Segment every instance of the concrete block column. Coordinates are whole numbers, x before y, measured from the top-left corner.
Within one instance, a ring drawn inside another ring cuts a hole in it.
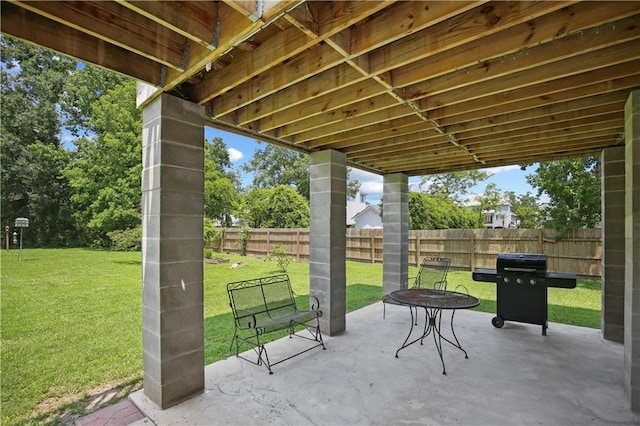
[[[601,156],[602,208],[602,238],[603,242],[602,261],[602,314],[601,331],[605,339],[621,343],[624,339],[624,306],[625,272],[625,206],[625,146],[604,149]]]
[[[383,295],[400,288],[402,284],[408,281],[408,263],[409,253],[408,246],[409,224],[408,193],[408,176],[404,174],[390,174],[384,176],[383,189]]]
[[[631,408],[634,412],[640,412],[640,90],[635,90],[630,95],[625,106],[625,252],[625,292],[624,301],[625,305],[624,328],[624,365],[625,391],[629,397]]]
[[[204,390],[203,260],[204,123],[202,106],[164,94],[148,104],[143,110],[143,141],[142,220],[143,229],[142,252],[143,282],[143,340],[144,392],[147,397],[163,409],[180,402]]]
[[[320,321],[321,332],[331,335],[342,333],[346,327],[346,181],[347,171],[345,154],[337,151],[327,150],[310,154],[310,225],[309,248],[310,294],[318,298],[323,315]]]

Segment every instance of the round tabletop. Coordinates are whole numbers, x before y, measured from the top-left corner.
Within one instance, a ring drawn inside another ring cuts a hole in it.
[[[466,294],[452,291],[429,289],[405,289],[391,292],[390,297],[398,302],[409,305],[428,308],[449,309],[465,309],[472,308],[480,304],[479,298]]]

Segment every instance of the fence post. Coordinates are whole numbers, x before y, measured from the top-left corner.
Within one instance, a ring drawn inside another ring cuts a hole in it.
[[[270,229],[268,229],[267,231],[267,235],[266,242],[267,240],[266,249],[266,254],[268,255],[270,251]]]
[[[475,243],[475,234],[473,230],[470,230],[471,233],[470,238],[470,265],[471,271],[475,271],[475,248],[476,250]]]
[[[421,242],[420,235],[421,231],[417,230],[418,231],[414,231],[414,232],[416,236],[416,267],[420,267],[421,259],[422,258],[421,253]]]
[[[370,240],[370,249],[371,263],[375,263],[375,232],[372,231],[371,233]]]
[[[544,231],[543,229],[539,229],[538,232],[538,253],[543,253],[544,247]]]
[[[300,260],[300,232],[299,228],[296,232],[296,262],[299,262]]]

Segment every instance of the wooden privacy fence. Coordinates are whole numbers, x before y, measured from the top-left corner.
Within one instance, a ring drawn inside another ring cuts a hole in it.
[[[416,266],[424,256],[439,256],[451,258],[453,267],[457,269],[473,270],[477,268],[495,268],[496,254],[504,252],[543,253],[548,255],[548,270],[552,272],[572,272],[584,277],[601,278],[601,229],[582,229],[571,231],[561,238],[556,230],[542,229],[451,229],[409,231],[409,263]],[[289,229],[273,229],[259,228],[250,230],[246,246],[246,255],[254,257],[263,257],[273,250],[275,244],[280,244],[298,261],[308,261],[309,253],[309,228]],[[383,229],[361,229],[347,228],[347,260],[370,262],[382,262],[383,254]],[[236,228],[225,229],[221,246],[224,253],[241,254],[241,230]]]

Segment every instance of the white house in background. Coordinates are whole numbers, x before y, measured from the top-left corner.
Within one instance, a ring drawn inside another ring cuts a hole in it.
[[[347,226],[357,228],[382,228],[382,220],[380,216],[380,210],[378,206],[367,204],[365,195],[358,192],[353,200],[347,200]]]
[[[484,223],[486,228],[494,229],[499,228],[516,228],[518,227],[516,215],[511,211],[511,205],[507,203],[500,206],[495,210],[486,210],[482,212],[485,218]]]
[[[499,206],[494,210],[483,210],[482,213],[484,217],[484,226],[489,229],[508,228],[518,228],[517,216],[511,211],[511,205],[507,200],[503,200],[503,204]],[[477,199],[474,193],[463,203],[467,209],[471,209],[480,204]]]
[[[372,205],[368,205],[365,209],[359,212],[352,218],[355,223],[355,228],[371,229],[374,228],[382,228],[382,220],[380,216],[380,209],[376,206]]]

